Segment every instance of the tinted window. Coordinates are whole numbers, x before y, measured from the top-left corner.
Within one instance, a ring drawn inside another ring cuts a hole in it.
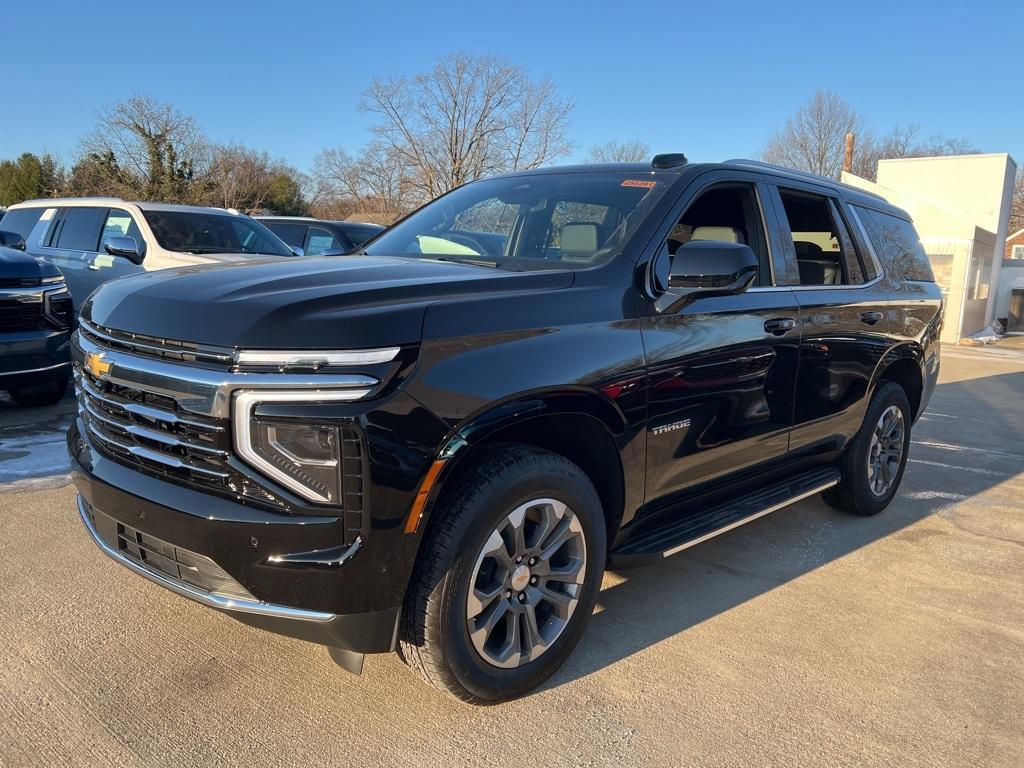
[[[866,228],[874,246],[883,264],[893,268],[897,275],[907,280],[934,282],[934,274],[927,255],[911,222],[886,213],[858,207],[857,211]]]
[[[342,231],[348,238],[351,242],[353,247],[357,247],[378,234],[385,228],[373,226],[358,224],[343,223],[339,225]]]
[[[296,247],[302,247],[306,235],[307,225],[291,222],[267,221],[262,223],[288,245]]]
[[[128,212],[117,209],[110,209],[105,220],[99,241],[101,246],[113,237],[130,237],[134,239],[141,254],[145,249],[145,244],[140,231],[132,216]]]
[[[19,234],[23,239],[27,239],[33,228],[46,208],[22,208],[24,209],[9,210],[5,213],[0,221],[0,230],[15,232]]]
[[[305,255],[318,255],[328,250],[341,251],[347,251],[348,247],[344,244],[331,232],[321,227],[314,226],[310,226],[307,237],[307,244],[305,250]]]
[[[800,277],[800,285],[842,285],[850,282],[847,272],[847,262],[857,259],[855,255],[848,252],[850,245],[849,237],[841,230],[833,213],[834,209],[828,197],[780,188],[779,193],[792,238]]]
[[[562,268],[566,266],[588,267],[612,257],[621,249],[660,198],[668,184],[648,174],[602,173],[546,173],[493,179],[470,183],[432,202],[378,237],[365,250],[372,255],[411,255],[513,268]],[[604,210],[601,222],[563,219],[563,213],[575,206],[592,206]]]
[[[144,215],[161,247],[171,251],[200,254],[207,253],[246,253],[277,256],[289,256],[294,255],[278,237],[260,223],[245,216],[198,211],[165,211],[143,210]]]
[[[66,208],[58,232],[55,247],[70,250],[97,251],[98,247],[100,230],[105,218],[106,208],[82,207]]]

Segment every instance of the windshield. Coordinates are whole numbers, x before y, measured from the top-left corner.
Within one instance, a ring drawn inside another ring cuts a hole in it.
[[[372,242],[364,252],[375,255],[409,255],[517,269],[587,267],[603,262],[618,252],[663,193],[667,183],[647,173],[588,173],[584,172],[499,178],[468,184],[422,208]]]
[[[280,256],[293,256],[292,251],[275,235],[263,225],[245,216],[210,212],[143,210],[144,215],[161,247],[170,251],[199,254],[220,253],[241,253]]]

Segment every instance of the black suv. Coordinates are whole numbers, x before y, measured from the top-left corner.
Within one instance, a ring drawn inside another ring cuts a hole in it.
[[[932,395],[938,372],[942,297],[909,217],[880,198],[821,178],[748,161],[696,165],[670,154],[651,163],[542,169],[471,183],[433,201],[350,256],[181,269],[108,283],[84,305],[74,351],[81,416],[69,433],[83,524],[104,553],[152,581],[253,625],[327,645],[338,664],[358,671],[366,653],[396,651],[429,682],[469,702],[490,702],[521,695],[546,679],[567,658],[589,620],[606,568],[652,562],[818,492],[835,508],[863,516],[881,512],[897,491],[907,460],[911,428]]]
[[[256,218],[288,245],[303,252],[306,256],[335,255],[349,252],[371,239],[386,228],[379,225],[359,222],[320,220],[304,217],[258,216]]]
[[[5,390],[17,404],[28,406],[40,406],[56,403],[65,395],[71,371],[70,340],[75,319],[72,300],[60,272],[55,266],[33,257],[16,248],[0,246],[0,390]],[[20,238],[12,232],[0,232],[0,242],[20,245]]]

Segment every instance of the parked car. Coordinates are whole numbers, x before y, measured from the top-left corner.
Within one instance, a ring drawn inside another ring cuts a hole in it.
[[[5,390],[16,403],[26,406],[51,405],[64,397],[71,372],[70,339],[75,319],[71,297],[57,268],[14,248],[0,246],[0,389]]]
[[[247,216],[223,209],[141,202],[128,202],[115,198],[69,198],[32,200],[11,206],[0,221],[0,230],[17,233],[24,241],[26,251],[53,263],[62,271],[75,301],[79,304],[100,284],[116,277],[180,266],[248,260],[256,256],[294,256],[294,252],[263,225]]]
[[[306,256],[333,255],[350,252],[386,229],[380,225],[358,222],[322,220],[303,217],[257,216],[256,219],[265,225],[293,249],[300,249]]]
[[[799,500],[824,492],[827,503],[857,516],[878,514],[894,499],[906,466],[912,425],[928,404],[938,375],[941,293],[908,215],[878,197],[819,177],[748,161],[696,165],[672,154],[649,163],[540,169],[471,183],[435,200],[345,259],[309,259],[132,278],[104,286],[86,302],[74,348],[81,409],[68,437],[85,528],[104,553],[148,579],[250,624],[326,645],[339,665],[359,671],[364,654],[394,650],[430,683],[468,702],[494,702],[527,693],[554,672],[576,645],[592,612],[606,567],[654,562]],[[674,610],[652,599],[649,611]]]

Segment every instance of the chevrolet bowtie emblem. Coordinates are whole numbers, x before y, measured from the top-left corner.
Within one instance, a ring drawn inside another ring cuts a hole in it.
[[[103,360],[103,353],[94,353],[90,352],[85,355],[84,366],[95,378],[101,378],[108,373],[113,364]]]

